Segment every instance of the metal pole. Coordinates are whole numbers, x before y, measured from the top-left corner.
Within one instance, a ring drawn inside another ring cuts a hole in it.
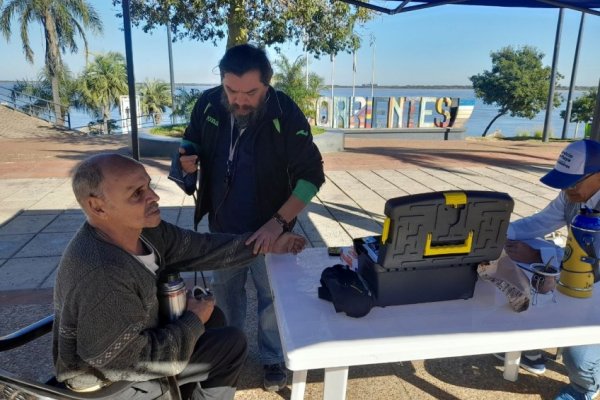
[[[309,63],[308,54],[308,50],[305,51],[306,69],[306,86],[308,89],[309,85]]]
[[[172,100],[171,103],[171,121],[174,125],[175,121],[175,118],[173,114],[175,110],[175,89],[174,74],[173,63],[172,48],[172,44],[170,24],[170,13],[168,13],[167,18],[166,26],[167,30],[168,46],[169,68],[170,72],[170,84]]]
[[[335,55],[332,55],[331,58],[332,63],[331,80],[331,94],[332,106],[334,103],[334,82],[335,64]]]
[[[130,8],[130,4],[129,0],[122,0],[124,27],[126,62],[129,99],[131,123],[131,136],[132,156],[134,159],[139,161],[139,152],[138,131],[137,120],[136,95],[133,61],[131,33]]]
[[[578,64],[581,41],[586,13],[582,12],[576,45],[569,89],[567,101],[567,108],[566,108],[561,139],[566,139],[568,127],[569,126],[572,109],[572,94],[574,89]]]
[[[599,82],[597,94],[595,107],[592,122],[592,126],[591,130],[590,139],[600,142],[600,79]]]
[[[374,90],[375,72],[374,68],[375,64],[375,37],[372,33],[371,36],[372,56],[372,67],[371,88],[371,97],[372,101],[374,97]]]
[[[354,102],[355,92],[355,83],[356,65],[356,50],[353,50],[353,63],[352,67],[353,71],[352,77],[353,75],[352,92],[352,102]]]
[[[564,8],[560,8],[559,12],[559,16],[557,25],[555,41],[551,75],[549,92],[542,138],[543,142],[549,142],[548,132],[551,122],[551,115],[553,107],[553,103],[555,87],[556,76],[556,72],[560,47],[560,39],[562,27],[562,23],[564,12]]]

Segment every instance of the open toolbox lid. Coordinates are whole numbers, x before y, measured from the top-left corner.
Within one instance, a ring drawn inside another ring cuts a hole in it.
[[[386,218],[381,237],[355,239],[356,250],[360,253],[370,253],[371,259],[382,267],[388,269],[414,269],[461,264],[473,264],[496,259],[500,256],[506,239],[506,233],[514,205],[513,199],[507,193],[484,191],[443,191],[405,196],[389,199],[384,206]]]

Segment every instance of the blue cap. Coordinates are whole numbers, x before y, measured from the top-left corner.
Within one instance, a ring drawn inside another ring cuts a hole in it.
[[[592,140],[585,139],[571,143],[563,149],[553,169],[539,180],[550,187],[560,189],[566,189],[573,186],[580,180],[589,174],[600,172],[600,143]]]

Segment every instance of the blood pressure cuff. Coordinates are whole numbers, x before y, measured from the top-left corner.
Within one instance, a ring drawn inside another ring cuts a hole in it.
[[[374,303],[371,293],[355,271],[351,270],[346,266],[339,264],[323,269],[320,281],[321,285],[318,289],[318,297],[333,303],[336,312],[345,312],[348,316],[356,318],[362,317],[368,314]]]
[[[172,155],[171,164],[169,173],[168,178],[176,183],[187,195],[191,195],[195,193],[196,187],[196,173],[189,174],[185,174],[181,167],[180,156],[179,152],[177,152]]]

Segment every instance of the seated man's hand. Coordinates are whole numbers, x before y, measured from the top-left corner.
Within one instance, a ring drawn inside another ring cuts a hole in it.
[[[215,300],[213,296],[207,297],[200,300],[193,298],[188,298],[187,306],[187,310],[195,313],[204,325],[208,321],[212,314],[215,306]]]
[[[290,253],[297,254],[303,250],[306,244],[306,239],[302,236],[298,235],[294,233],[284,233],[277,238],[272,247],[271,252],[276,253]]]
[[[507,240],[505,244],[504,249],[507,254],[513,261],[530,264],[542,262],[541,258],[540,251],[533,248],[527,244],[521,241],[515,240]]]

